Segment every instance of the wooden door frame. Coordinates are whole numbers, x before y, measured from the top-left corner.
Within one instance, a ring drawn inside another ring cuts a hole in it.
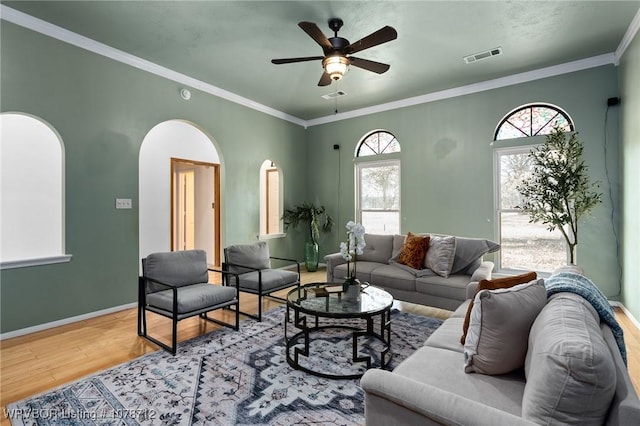
[[[175,219],[175,201],[174,173],[177,171],[175,165],[179,163],[186,164],[191,164],[197,166],[213,167],[214,175],[214,253],[213,266],[221,266],[221,238],[220,231],[221,227],[220,222],[220,164],[216,163],[211,163],[174,157],[170,157],[170,221],[169,225],[170,229],[170,250],[172,250],[175,244],[174,237],[173,226]]]

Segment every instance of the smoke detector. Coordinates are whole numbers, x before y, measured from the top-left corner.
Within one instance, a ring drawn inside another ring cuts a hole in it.
[[[335,92],[323,95],[322,94],[322,98],[327,99],[327,100],[332,99],[346,95],[346,92],[340,90]]]
[[[497,47],[492,49],[485,51],[477,53],[464,57],[465,62],[468,64],[481,60],[490,58],[502,54],[502,47]]]

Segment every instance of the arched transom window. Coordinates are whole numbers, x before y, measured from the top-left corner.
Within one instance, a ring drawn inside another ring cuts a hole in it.
[[[374,131],[364,138],[358,147],[356,157],[359,157],[375,155],[400,152],[400,145],[394,135],[385,131]]]
[[[573,122],[567,113],[563,111],[558,107],[550,104],[529,104],[518,108],[507,114],[499,123],[494,134],[494,140],[500,140],[550,134],[554,127],[559,127],[565,131],[573,131],[574,127]]]

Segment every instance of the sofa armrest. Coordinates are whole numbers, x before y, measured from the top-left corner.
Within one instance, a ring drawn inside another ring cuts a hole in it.
[[[483,261],[479,267],[474,271],[471,277],[469,284],[467,285],[466,298],[471,299],[475,297],[476,292],[479,282],[485,279],[490,280],[492,276],[492,271],[495,263],[488,261]]]
[[[335,267],[341,264],[347,263],[340,253],[334,253],[325,256],[324,258],[327,266],[327,282],[335,282],[333,271]]]
[[[412,424],[474,425],[500,425],[511,426],[524,425],[531,426],[535,424],[522,418],[450,392],[388,371],[377,369],[369,369],[361,379],[361,386],[365,392],[365,418],[366,426]]]

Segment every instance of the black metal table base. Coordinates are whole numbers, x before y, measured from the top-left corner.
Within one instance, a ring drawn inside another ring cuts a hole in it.
[[[295,328],[301,330],[288,338],[287,328],[290,321],[290,307],[287,306],[285,325],[286,356],[288,364],[294,368],[316,376],[332,379],[354,379],[362,377],[364,371],[351,374],[331,374],[313,370],[300,364],[299,356],[309,357],[314,355],[310,353],[311,334],[325,329],[335,329],[352,330],[352,363],[365,363],[367,369],[371,368],[373,364],[372,356],[367,355],[359,356],[358,345],[359,337],[365,336],[372,337],[383,343],[384,347],[380,354],[380,364],[373,367],[385,368],[392,358],[391,347],[391,329],[390,308],[373,314],[364,314],[356,318],[366,321],[366,329],[338,323],[325,325],[319,325],[319,316],[310,314],[300,315],[300,311],[294,308],[294,319],[293,324]],[[380,326],[379,333],[374,330],[374,317],[380,317]],[[308,327],[307,322],[308,317],[314,317],[313,325]],[[296,346],[301,338],[303,338],[303,348]],[[339,321],[340,318],[330,317],[334,321]]]

